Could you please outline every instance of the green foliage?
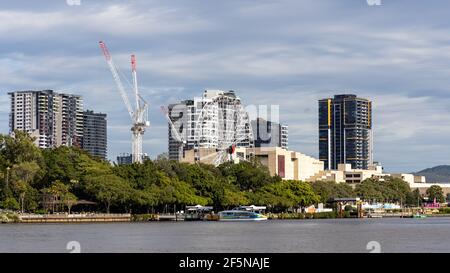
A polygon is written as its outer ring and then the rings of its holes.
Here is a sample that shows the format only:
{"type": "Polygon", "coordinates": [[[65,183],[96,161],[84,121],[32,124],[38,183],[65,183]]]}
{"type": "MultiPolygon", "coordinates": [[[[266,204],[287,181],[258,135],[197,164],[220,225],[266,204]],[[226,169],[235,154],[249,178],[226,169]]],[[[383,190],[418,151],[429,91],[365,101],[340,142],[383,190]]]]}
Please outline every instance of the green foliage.
{"type": "MultiPolygon", "coordinates": [[[[271,213],[268,214],[269,219],[281,219],[285,220],[302,219],[329,219],[336,218],[338,217],[337,212],[321,212],[319,213],[279,213],[275,214],[271,213]]],[[[346,213],[348,214],[344,214],[344,217],[348,218],[350,214],[346,213]]]]}
{"type": "Polygon", "coordinates": [[[30,137],[27,133],[20,131],[14,131],[14,136],[0,135],[0,165],[2,170],[9,166],[13,166],[14,164],[18,164],[24,162],[30,162],[34,161],[39,162],[42,160],[41,150],[33,144],[34,139],[30,137]]]}
{"type": "Polygon", "coordinates": [[[414,190],[408,194],[406,201],[406,204],[410,206],[415,207],[421,206],[423,202],[422,197],[420,193],[419,189],[416,189],[414,190]]]}
{"type": "Polygon", "coordinates": [[[90,177],[85,177],[84,187],[85,191],[94,196],[96,200],[104,203],[107,213],[109,213],[111,205],[116,205],[123,204],[130,198],[132,190],[131,186],[127,183],[121,178],[112,174],[103,175],[90,177]]]}
{"type": "Polygon", "coordinates": [[[442,208],[439,208],[439,213],[442,214],[450,214],[450,207],[446,207],[442,208]]]}
{"type": "Polygon", "coordinates": [[[313,214],[313,218],[316,219],[326,219],[337,218],[337,216],[338,216],[336,211],[331,211],[333,212],[321,212],[313,214]]]}
{"type": "Polygon", "coordinates": [[[238,186],[240,190],[245,191],[253,191],[271,183],[281,180],[279,177],[272,177],[269,172],[268,168],[259,164],[255,162],[240,162],[239,164],[235,164],[232,162],[227,162],[219,166],[219,170],[223,173],[221,174],[228,179],[228,181],[238,186]]]}
{"type": "Polygon", "coordinates": [[[5,209],[14,210],[19,210],[20,206],[18,201],[14,198],[12,197],[8,197],[2,202],[1,203],[1,207],[5,209]]]}
{"type": "Polygon", "coordinates": [[[327,203],[330,199],[337,198],[346,198],[355,196],[355,192],[350,185],[343,183],[336,183],[332,181],[319,181],[315,182],[310,183],[315,193],[320,196],[320,203],[327,203]]]}
{"type": "Polygon", "coordinates": [[[346,205],[344,209],[344,211],[348,211],[349,212],[354,211],[354,209],[352,205],[346,205]]]}
{"type": "Polygon", "coordinates": [[[356,194],[360,197],[365,200],[385,202],[400,202],[407,203],[408,200],[412,200],[411,195],[411,190],[408,183],[399,178],[387,177],[383,180],[380,180],[372,178],[364,180],[362,183],[357,185],[355,189],[356,194]]]}
{"type": "Polygon", "coordinates": [[[272,207],[277,207],[283,209],[291,208],[292,207],[297,208],[317,203],[321,198],[316,194],[308,183],[295,180],[286,180],[268,184],[258,189],[253,193],[249,194],[250,199],[254,204],[265,205],[269,205],[272,207]]]}
{"type": "Polygon", "coordinates": [[[132,215],[132,221],[135,222],[141,222],[152,221],[157,220],[158,216],[159,215],[153,214],[136,214],[132,215]]]}
{"type": "Polygon", "coordinates": [[[433,201],[435,198],[437,203],[444,203],[445,201],[445,197],[443,191],[441,187],[437,185],[433,185],[426,190],[426,193],[430,201],[433,201]]]}

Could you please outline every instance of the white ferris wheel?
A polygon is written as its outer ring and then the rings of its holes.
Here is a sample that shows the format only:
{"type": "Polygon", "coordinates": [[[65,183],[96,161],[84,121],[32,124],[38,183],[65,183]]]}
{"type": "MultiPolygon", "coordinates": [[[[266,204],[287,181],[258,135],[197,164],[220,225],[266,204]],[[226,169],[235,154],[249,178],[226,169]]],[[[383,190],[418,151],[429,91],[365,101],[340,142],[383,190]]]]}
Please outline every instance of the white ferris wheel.
{"type": "Polygon", "coordinates": [[[211,98],[203,104],[201,110],[197,112],[197,119],[194,134],[194,145],[195,161],[203,163],[210,163],[217,166],[225,162],[233,160],[237,157],[241,160],[247,160],[237,155],[235,151],[236,147],[245,146],[247,147],[253,144],[252,130],[250,120],[247,112],[239,100],[235,100],[219,95],[211,98]]]}

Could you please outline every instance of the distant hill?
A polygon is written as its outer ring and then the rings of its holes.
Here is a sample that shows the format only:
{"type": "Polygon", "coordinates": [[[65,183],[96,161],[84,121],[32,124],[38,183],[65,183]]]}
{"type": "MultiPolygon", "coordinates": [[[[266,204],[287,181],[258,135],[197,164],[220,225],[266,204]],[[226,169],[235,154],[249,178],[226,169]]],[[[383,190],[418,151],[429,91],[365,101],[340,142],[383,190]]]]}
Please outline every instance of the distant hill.
{"type": "Polygon", "coordinates": [[[426,177],[426,181],[429,183],[435,182],[434,183],[440,182],[438,183],[450,183],[450,165],[440,165],[442,166],[438,166],[430,168],[425,169],[416,173],[416,175],[421,175],[426,177]]]}

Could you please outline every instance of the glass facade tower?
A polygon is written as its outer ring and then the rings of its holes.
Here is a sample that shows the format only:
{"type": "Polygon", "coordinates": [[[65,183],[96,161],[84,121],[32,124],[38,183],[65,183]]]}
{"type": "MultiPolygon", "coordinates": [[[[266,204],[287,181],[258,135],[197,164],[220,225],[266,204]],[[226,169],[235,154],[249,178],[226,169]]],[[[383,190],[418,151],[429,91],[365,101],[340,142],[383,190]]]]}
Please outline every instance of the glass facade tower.
{"type": "Polygon", "coordinates": [[[326,169],[337,169],[338,164],[351,164],[352,168],[357,169],[368,169],[373,163],[373,146],[372,123],[372,103],[369,99],[359,98],[355,95],[349,94],[335,95],[334,98],[328,98],[319,100],[319,156],[320,160],[324,161],[326,169]]]}

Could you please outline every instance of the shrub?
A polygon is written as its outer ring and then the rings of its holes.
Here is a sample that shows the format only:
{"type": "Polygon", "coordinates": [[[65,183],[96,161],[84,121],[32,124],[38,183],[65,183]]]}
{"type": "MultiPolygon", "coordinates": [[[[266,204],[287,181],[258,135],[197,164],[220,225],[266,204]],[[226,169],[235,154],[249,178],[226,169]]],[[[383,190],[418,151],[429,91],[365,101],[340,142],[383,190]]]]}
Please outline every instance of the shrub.
{"type": "Polygon", "coordinates": [[[337,217],[337,213],[333,211],[331,212],[324,212],[316,213],[312,216],[314,216],[314,219],[330,219],[335,218],[337,217]]]}
{"type": "Polygon", "coordinates": [[[48,214],[48,211],[43,209],[39,209],[34,212],[36,214],[48,214]]]}
{"type": "Polygon", "coordinates": [[[349,205],[346,205],[344,209],[346,212],[353,211],[354,210],[353,206],[349,205]]]}
{"type": "Polygon", "coordinates": [[[439,213],[442,214],[450,214],[450,207],[447,207],[443,208],[439,208],[439,213]]]}
{"type": "Polygon", "coordinates": [[[20,206],[18,202],[15,198],[9,197],[2,202],[1,203],[2,207],[6,209],[15,210],[19,210],[20,206]]]}
{"type": "Polygon", "coordinates": [[[157,217],[159,217],[155,214],[135,214],[133,215],[132,216],[132,221],[135,222],[141,222],[157,220],[157,217]]]}

